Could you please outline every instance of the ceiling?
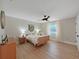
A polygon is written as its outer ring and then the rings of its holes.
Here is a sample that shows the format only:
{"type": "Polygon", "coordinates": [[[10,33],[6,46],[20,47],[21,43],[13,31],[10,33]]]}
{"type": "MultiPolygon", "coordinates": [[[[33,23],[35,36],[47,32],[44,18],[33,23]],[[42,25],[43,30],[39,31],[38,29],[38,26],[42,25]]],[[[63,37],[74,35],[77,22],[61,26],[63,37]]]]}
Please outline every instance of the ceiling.
{"type": "Polygon", "coordinates": [[[3,5],[3,9],[6,11],[6,15],[9,16],[19,18],[26,20],[28,20],[36,22],[40,22],[43,17],[43,15],[47,15],[52,17],[48,20],[53,21],[54,20],[67,18],[76,16],[79,10],[79,0],[2,0],[3,2],[2,1],[3,5]]]}

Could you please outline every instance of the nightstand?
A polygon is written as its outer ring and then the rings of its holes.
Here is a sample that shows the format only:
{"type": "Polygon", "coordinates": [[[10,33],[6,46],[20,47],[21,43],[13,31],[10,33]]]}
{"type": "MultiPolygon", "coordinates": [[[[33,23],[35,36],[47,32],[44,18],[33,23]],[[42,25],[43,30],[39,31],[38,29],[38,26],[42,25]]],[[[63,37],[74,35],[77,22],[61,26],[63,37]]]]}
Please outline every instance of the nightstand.
{"type": "Polygon", "coordinates": [[[27,43],[27,41],[26,37],[19,37],[19,44],[24,44],[26,41],[27,43]]]}

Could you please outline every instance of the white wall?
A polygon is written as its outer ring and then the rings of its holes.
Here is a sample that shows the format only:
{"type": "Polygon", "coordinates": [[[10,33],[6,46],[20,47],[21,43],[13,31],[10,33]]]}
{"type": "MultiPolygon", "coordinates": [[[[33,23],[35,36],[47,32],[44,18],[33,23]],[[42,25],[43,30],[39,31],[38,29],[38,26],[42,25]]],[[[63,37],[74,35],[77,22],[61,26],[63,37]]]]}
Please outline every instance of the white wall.
{"type": "MultiPolygon", "coordinates": [[[[55,38],[51,37],[52,35],[49,37],[54,40],[59,41],[70,43],[76,43],[75,34],[76,29],[75,22],[75,17],[71,18],[70,18],[56,21],[57,27],[57,37],[55,38]]],[[[47,25],[48,27],[47,23],[43,23],[45,24],[41,24],[40,27],[42,30],[42,32],[45,32],[43,33],[47,32],[47,25]]]]}
{"type": "MultiPolygon", "coordinates": [[[[0,11],[1,11],[1,0],[0,0],[0,11]]],[[[0,17],[0,19],[2,18],[0,17]]],[[[1,16],[1,15],[0,15],[1,16]]],[[[1,25],[1,24],[0,24],[1,25]]],[[[1,27],[0,27],[1,28],[1,27]]]]}
{"type": "Polygon", "coordinates": [[[0,11],[1,9],[1,0],[0,2],[0,11]]]}
{"type": "MultiPolygon", "coordinates": [[[[0,22],[0,43],[1,43],[1,36],[2,36],[2,32],[4,31],[1,29],[1,22],[0,22]]],[[[2,1],[0,0],[0,13],[1,13],[1,9],[2,9],[2,3],[1,3],[2,1]]],[[[0,20],[1,20],[1,17],[0,17],[0,20]]],[[[1,16],[1,15],[0,16],[1,16]]]]}
{"type": "Polygon", "coordinates": [[[40,23],[40,29],[42,34],[47,34],[47,25],[49,24],[45,23],[40,23]]]}
{"type": "Polygon", "coordinates": [[[56,33],[51,34],[50,28],[50,24],[51,25],[55,23],[57,27],[56,21],[52,21],[54,22],[48,22],[47,25],[47,32],[49,36],[50,34],[50,39],[53,40],[55,39],[56,41],[56,33]]]}
{"type": "MultiPolygon", "coordinates": [[[[14,38],[19,36],[21,34],[20,29],[25,29],[27,34],[28,34],[28,29],[27,31],[28,24],[33,24],[35,27],[36,29],[37,27],[40,28],[42,33],[47,34],[47,23],[44,23],[42,24],[30,22],[22,19],[19,19],[11,17],[6,17],[6,32],[8,35],[8,37],[14,37],[14,38]]],[[[75,37],[75,30],[76,32],[75,23],[75,18],[71,18],[67,19],[56,21],[57,25],[57,33],[58,31],[57,35],[57,39],[55,40],[62,41],[75,43],[76,42],[75,37]]]]}
{"type": "Polygon", "coordinates": [[[56,39],[60,41],[67,42],[76,43],[75,34],[76,29],[75,22],[75,18],[68,18],[70,19],[66,19],[58,21],[59,22],[59,26],[60,30],[59,29],[60,34],[59,32],[60,36],[59,35],[60,39],[58,38],[56,39]]]}
{"type": "Polygon", "coordinates": [[[79,36],[79,14],[76,19],[76,36],[77,44],[78,52],[79,50],[79,37],[77,37],[78,34],[79,36]]]}
{"type": "Polygon", "coordinates": [[[6,19],[6,32],[9,38],[10,37],[14,37],[15,38],[21,35],[21,30],[25,30],[27,35],[29,33],[28,28],[28,24],[30,24],[34,25],[35,29],[36,28],[40,25],[39,24],[32,22],[31,22],[21,19],[10,17],[7,16],[6,19]]]}

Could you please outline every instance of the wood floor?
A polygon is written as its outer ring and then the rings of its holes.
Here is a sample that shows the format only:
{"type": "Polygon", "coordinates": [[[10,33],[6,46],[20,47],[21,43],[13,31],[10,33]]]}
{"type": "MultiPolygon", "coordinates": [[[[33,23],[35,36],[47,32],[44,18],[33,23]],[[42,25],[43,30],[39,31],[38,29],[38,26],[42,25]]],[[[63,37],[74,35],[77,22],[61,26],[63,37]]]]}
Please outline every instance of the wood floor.
{"type": "Polygon", "coordinates": [[[79,55],[77,50],[75,46],[65,44],[61,43],[58,43],[50,41],[45,45],[40,47],[35,47],[32,45],[28,43],[23,44],[21,45],[17,45],[17,59],[79,59],[79,55]]]}

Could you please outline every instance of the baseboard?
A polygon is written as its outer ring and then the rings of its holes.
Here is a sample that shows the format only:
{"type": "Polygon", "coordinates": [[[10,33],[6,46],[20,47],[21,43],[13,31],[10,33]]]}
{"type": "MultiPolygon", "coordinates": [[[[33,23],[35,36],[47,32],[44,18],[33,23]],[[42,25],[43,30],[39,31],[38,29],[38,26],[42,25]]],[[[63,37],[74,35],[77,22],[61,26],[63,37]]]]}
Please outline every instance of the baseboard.
{"type": "Polygon", "coordinates": [[[59,40],[61,41],[57,40],[54,40],[54,41],[63,43],[73,45],[77,46],[77,43],[71,42],[63,41],[59,40]]]}
{"type": "Polygon", "coordinates": [[[73,42],[71,42],[61,41],[64,43],[74,45],[76,46],[77,44],[73,42]]]}

